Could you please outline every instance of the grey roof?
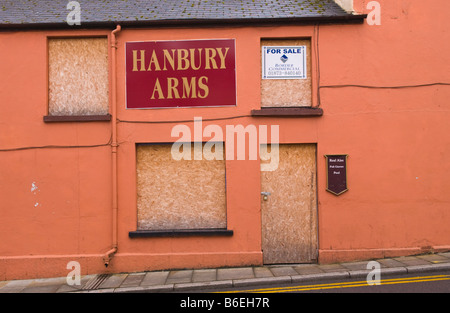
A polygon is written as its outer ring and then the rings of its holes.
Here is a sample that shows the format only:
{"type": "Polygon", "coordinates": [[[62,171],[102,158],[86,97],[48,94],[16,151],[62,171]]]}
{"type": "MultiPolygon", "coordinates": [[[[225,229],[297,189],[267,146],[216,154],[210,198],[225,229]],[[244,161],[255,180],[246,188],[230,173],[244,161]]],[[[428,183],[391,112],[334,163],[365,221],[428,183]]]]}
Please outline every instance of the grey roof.
{"type": "MultiPolygon", "coordinates": [[[[78,0],[81,10],[81,23],[86,25],[119,23],[132,25],[145,24],[186,24],[204,22],[214,23],[215,22],[240,21],[253,22],[278,20],[276,21],[317,20],[333,19],[340,20],[353,20],[355,16],[346,12],[332,0],[120,0],[116,1],[110,0],[78,0]]],[[[0,27],[17,26],[23,27],[37,25],[66,24],[67,15],[72,11],[66,7],[71,0],[0,0],[0,27]]]]}

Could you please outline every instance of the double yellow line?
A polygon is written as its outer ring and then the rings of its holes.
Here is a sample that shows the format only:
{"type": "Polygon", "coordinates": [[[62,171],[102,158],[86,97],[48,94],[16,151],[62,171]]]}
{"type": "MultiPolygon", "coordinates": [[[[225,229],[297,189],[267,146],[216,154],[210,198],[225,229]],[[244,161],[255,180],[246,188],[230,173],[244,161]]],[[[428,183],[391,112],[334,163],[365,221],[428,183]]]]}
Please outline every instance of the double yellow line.
{"type": "MultiPolygon", "coordinates": [[[[321,284],[298,286],[285,287],[269,288],[235,291],[229,291],[224,293],[237,293],[241,292],[252,293],[274,293],[293,292],[306,291],[326,289],[345,288],[358,287],[365,287],[370,286],[367,281],[354,281],[350,282],[341,282],[335,283],[321,284]]],[[[373,284],[385,285],[398,284],[425,282],[439,281],[446,280],[450,280],[450,275],[437,275],[433,276],[425,276],[402,278],[380,280],[378,281],[369,281],[373,284]]]]}

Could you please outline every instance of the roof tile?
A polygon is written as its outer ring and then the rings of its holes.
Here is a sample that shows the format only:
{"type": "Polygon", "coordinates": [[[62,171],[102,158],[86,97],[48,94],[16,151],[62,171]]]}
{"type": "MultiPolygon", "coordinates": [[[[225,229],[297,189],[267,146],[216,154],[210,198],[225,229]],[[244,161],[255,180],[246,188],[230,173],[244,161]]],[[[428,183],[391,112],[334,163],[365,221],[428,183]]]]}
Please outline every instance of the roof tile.
{"type": "MultiPolygon", "coordinates": [[[[139,21],[170,21],[174,20],[181,21],[208,20],[271,19],[321,17],[341,17],[349,15],[332,0],[116,0],[79,0],[81,11],[81,23],[95,23],[112,21],[116,22],[139,21]]],[[[0,25],[11,24],[16,25],[66,23],[67,16],[71,11],[67,9],[68,0],[0,0],[0,25]]]]}

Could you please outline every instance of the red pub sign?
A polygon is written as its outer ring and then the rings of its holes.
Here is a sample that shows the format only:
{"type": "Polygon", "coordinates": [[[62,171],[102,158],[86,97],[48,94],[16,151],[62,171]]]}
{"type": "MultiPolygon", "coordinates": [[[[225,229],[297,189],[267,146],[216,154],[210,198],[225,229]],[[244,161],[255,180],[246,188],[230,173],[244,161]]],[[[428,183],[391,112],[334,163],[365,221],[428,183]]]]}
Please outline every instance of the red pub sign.
{"type": "Polygon", "coordinates": [[[188,107],[236,106],[235,43],[235,39],[214,39],[212,40],[159,41],[147,42],[126,42],[126,107],[132,109],[157,108],[188,107]]]}

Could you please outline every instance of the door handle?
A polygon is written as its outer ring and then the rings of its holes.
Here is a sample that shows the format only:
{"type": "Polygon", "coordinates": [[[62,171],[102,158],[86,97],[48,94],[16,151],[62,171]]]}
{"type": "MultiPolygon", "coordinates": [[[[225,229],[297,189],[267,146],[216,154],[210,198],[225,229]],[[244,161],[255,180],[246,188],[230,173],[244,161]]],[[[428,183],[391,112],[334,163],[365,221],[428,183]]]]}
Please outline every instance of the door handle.
{"type": "Polygon", "coordinates": [[[272,195],[271,194],[270,192],[261,192],[262,197],[263,195],[263,200],[266,201],[268,200],[268,196],[272,195]]]}

